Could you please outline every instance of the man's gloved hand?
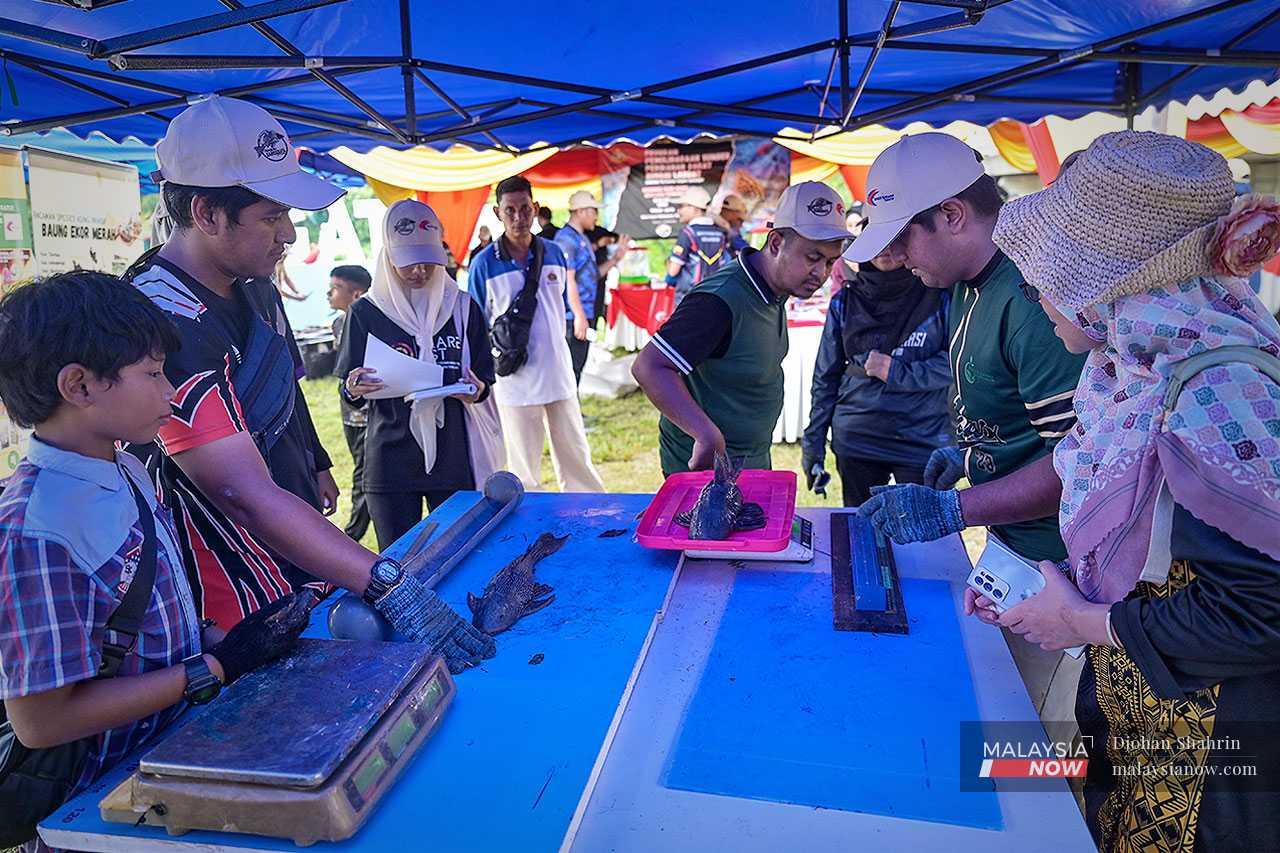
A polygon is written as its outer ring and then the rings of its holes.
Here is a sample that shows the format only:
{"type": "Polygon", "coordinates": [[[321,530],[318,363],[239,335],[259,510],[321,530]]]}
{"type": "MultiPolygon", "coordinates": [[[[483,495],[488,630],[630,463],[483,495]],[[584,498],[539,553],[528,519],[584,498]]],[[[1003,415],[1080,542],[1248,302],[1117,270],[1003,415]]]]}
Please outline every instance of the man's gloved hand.
{"type": "Polygon", "coordinates": [[[801,467],[806,479],[806,486],[808,490],[815,491],[815,483],[818,482],[821,474],[825,473],[824,466],[825,459],[811,454],[802,453],[801,467]]]}
{"type": "Polygon", "coordinates": [[[309,622],[311,608],[315,600],[312,592],[303,590],[278,599],[248,616],[233,627],[220,642],[205,651],[218,661],[224,672],[224,686],[229,685],[243,675],[277,658],[291,649],[309,622]]]}
{"type": "Polygon", "coordinates": [[[924,469],[923,484],[929,488],[945,490],[952,489],[959,480],[964,476],[964,463],[963,452],[956,447],[950,446],[935,449],[930,456],[924,469]]]}
{"type": "Polygon", "coordinates": [[[444,658],[451,672],[457,673],[495,655],[496,645],[491,637],[473,626],[451,609],[430,589],[426,587],[413,575],[407,575],[375,603],[375,609],[400,633],[411,640],[427,644],[434,653],[444,658]]]}
{"type": "Polygon", "coordinates": [[[873,524],[878,530],[898,544],[935,540],[964,529],[965,525],[960,510],[959,493],[952,490],[940,491],[914,484],[872,487],[872,496],[858,508],[858,514],[873,524]]]}

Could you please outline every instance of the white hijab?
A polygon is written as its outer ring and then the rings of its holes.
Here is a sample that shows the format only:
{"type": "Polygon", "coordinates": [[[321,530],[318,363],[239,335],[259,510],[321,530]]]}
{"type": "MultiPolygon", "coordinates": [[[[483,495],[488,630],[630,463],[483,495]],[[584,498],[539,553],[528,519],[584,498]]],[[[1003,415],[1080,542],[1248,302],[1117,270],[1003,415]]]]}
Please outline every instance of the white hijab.
{"type": "MultiPolygon", "coordinates": [[[[455,327],[460,338],[464,373],[470,369],[470,348],[467,341],[466,326],[471,304],[442,266],[435,266],[430,280],[422,288],[412,289],[399,274],[391,260],[385,239],[377,259],[371,288],[366,296],[384,315],[416,340],[419,360],[435,365],[434,339],[451,317],[455,317],[455,327]]],[[[491,473],[505,466],[505,450],[492,393],[480,404],[464,404],[471,462],[477,490],[491,473]]],[[[444,398],[416,399],[410,409],[410,432],[423,450],[426,471],[432,471],[436,460],[438,430],[443,426],[445,414],[444,398]]],[[[386,222],[394,221],[389,210],[386,222]]]]}

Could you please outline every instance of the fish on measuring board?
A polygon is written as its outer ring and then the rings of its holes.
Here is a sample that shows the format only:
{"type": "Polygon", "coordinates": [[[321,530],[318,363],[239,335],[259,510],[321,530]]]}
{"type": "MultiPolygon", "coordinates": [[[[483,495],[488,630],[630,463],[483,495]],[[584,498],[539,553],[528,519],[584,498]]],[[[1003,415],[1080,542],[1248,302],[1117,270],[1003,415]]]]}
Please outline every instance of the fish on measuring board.
{"type": "Polygon", "coordinates": [[[472,622],[475,627],[491,635],[507,630],[518,620],[551,604],[555,598],[551,587],[534,581],[535,566],[540,560],[557,552],[569,540],[569,535],[559,537],[544,532],[525,552],[495,574],[489,581],[480,597],[468,592],[467,603],[473,615],[472,622]]]}
{"type": "Polygon", "coordinates": [[[724,453],[715,456],[713,478],[703,487],[692,510],[675,515],[676,523],[688,527],[691,539],[726,540],[733,531],[755,530],[764,527],[767,521],[763,507],[753,502],[744,502],[737,480],[741,472],[741,462],[733,464],[724,453]]]}

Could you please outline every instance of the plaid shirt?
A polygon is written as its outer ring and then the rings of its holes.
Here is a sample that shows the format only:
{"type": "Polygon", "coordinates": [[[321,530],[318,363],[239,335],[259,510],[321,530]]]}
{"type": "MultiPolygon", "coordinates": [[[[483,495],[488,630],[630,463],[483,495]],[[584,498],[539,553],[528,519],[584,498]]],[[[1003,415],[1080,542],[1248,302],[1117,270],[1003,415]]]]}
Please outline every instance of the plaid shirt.
{"type": "MultiPolygon", "coordinates": [[[[99,669],[106,622],[120,602],[139,564],[143,538],[134,497],[123,477],[131,476],[154,507],[158,542],[154,591],[134,651],[125,658],[116,677],[126,677],[175,665],[200,650],[200,628],[169,512],[155,501],[144,467],[130,454],[119,452],[115,463],[64,451],[33,438],[28,456],[19,465],[0,498],[0,698],[26,697],[95,677],[99,669]]],[[[146,718],[97,735],[75,790],[81,790],[130,751],[173,722],[186,707],[181,703],[146,718]]],[[[122,638],[110,631],[113,643],[122,638]]]]}

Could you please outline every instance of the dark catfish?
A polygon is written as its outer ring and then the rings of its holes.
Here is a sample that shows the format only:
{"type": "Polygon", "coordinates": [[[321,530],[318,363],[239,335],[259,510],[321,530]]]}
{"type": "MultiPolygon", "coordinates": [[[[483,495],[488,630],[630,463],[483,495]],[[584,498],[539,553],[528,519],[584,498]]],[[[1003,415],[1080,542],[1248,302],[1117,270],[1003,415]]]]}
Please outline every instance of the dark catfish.
{"type": "Polygon", "coordinates": [[[473,615],[472,625],[489,634],[497,634],[510,628],[520,619],[549,605],[554,599],[552,587],[534,582],[535,567],[540,560],[557,552],[570,537],[566,536],[558,537],[545,532],[522,554],[492,577],[479,597],[469,592],[466,600],[473,615]]]}
{"type": "Polygon", "coordinates": [[[760,529],[766,525],[764,509],[758,503],[744,502],[737,480],[741,470],[741,463],[732,464],[725,454],[716,454],[713,477],[703,488],[691,511],[675,515],[675,521],[689,528],[691,539],[726,540],[733,531],[760,529]]]}

